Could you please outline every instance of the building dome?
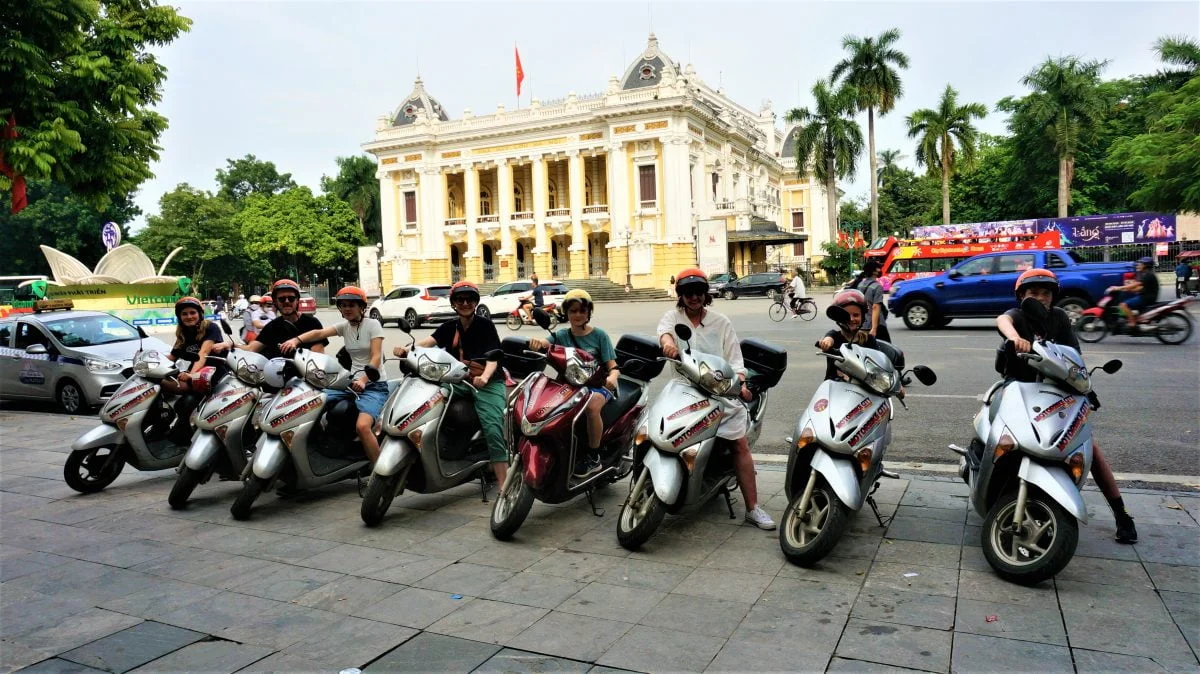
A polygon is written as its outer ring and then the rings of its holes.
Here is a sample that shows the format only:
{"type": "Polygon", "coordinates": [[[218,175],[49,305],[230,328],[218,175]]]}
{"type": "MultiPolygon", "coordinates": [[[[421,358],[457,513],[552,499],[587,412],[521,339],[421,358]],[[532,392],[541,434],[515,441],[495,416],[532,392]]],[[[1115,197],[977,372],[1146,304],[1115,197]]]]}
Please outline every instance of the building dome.
{"type": "Polygon", "coordinates": [[[676,64],[664,53],[659,48],[656,36],[652,32],[648,39],[647,48],[630,65],[621,79],[621,89],[626,90],[655,86],[661,84],[663,71],[668,68],[673,70],[675,76],[680,76],[681,72],[676,64]]]}
{"type": "Polygon", "coordinates": [[[401,126],[412,124],[423,109],[430,118],[448,122],[449,118],[440,104],[424,90],[422,79],[418,76],[415,81],[413,90],[398,107],[392,117],[392,125],[401,126]]]}
{"type": "Polygon", "coordinates": [[[780,151],[780,158],[795,158],[795,152],[796,138],[801,127],[797,125],[791,127],[785,135],[780,151]]]}

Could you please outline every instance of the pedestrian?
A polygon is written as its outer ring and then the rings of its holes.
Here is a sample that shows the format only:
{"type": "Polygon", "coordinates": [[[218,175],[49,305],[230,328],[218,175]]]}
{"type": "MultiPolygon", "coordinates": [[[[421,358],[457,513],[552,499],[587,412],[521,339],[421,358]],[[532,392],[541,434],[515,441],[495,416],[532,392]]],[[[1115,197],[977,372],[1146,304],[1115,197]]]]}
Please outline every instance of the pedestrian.
{"type": "Polygon", "coordinates": [[[1176,297],[1179,298],[1188,293],[1188,281],[1191,275],[1191,269],[1185,260],[1180,258],[1175,269],[1176,277],[1176,297]]]}
{"type": "Polygon", "coordinates": [[[676,281],[674,275],[672,275],[669,280],[667,292],[669,298],[675,298],[675,289],[674,289],[676,281]]]}
{"type": "Polygon", "coordinates": [[[888,310],[884,300],[884,290],[878,279],[881,274],[881,264],[876,260],[870,260],[865,264],[857,290],[863,293],[867,301],[869,309],[864,318],[864,327],[870,336],[886,341],[891,342],[890,333],[886,325],[886,319],[888,310]]]}

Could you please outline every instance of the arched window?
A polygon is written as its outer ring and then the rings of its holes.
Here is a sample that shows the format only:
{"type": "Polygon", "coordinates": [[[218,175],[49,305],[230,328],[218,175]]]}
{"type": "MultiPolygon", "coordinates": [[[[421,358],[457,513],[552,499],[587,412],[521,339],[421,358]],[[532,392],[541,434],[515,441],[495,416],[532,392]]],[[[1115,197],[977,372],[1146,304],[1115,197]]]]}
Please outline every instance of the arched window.
{"type": "Polygon", "coordinates": [[[547,186],[547,193],[548,209],[554,209],[558,208],[557,193],[556,183],[550,179],[547,186]]]}
{"type": "Polygon", "coordinates": [[[513,208],[514,212],[520,212],[524,211],[524,200],[523,191],[520,185],[514,185],[513,196],[513,208]]]}
{"type": "Polygon", "coordinates": [[[452,189],[448,191],[448,213],[450,218],[459,217],[459,213],[458,200],[456,190],[452,189]]]}
{"type": "Polygon", "coordinates": [[[479,215],[492,215],[492,204],[491,193],[486,187],[480,190],[479,203],[479,215]]]}

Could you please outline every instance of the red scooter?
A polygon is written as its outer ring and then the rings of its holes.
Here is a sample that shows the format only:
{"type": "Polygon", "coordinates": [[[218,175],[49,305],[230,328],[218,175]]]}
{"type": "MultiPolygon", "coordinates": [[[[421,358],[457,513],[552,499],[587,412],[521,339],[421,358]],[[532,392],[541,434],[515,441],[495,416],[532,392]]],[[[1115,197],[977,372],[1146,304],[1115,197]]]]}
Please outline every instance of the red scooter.
{"type": "MultiPolygon", "coordinates": [[[[591,394],[586,384],[597,372],[599,365],[588,353],[576,348],[551,345],[547,354],[527,350],[527,342],[510,336],[503,341],[506,368],[513,377],[524,378],[510,397],[506,432],[512,457],[506,478],[494,503],[490,529],[497,540],[509,540],[526,519],[534,499],[550,504],[562,503],[584,493],[592,504],[593,514],[601,515],[592,501],[592,489],[624,478],[632,470],[633,435],[646,408],[648,382],[663,369],[658,341],[645,336],[623,336],[615,347],[618,366],[623,368],[615,397],[602,408],[601,471],[580,480],[571,475],[577,460],[587,449],[586,405],[591,394]],[[547,362],[556,374],[549,377],[544,372],[547,362]],[[631,361],[640,361],[635,369],[623,367],[631,361]]],[[[542,328],[549,328],[548,315],[538,309],[534,314],[542,328]]]]}
{"type": "Polygon", "coordinates": [[[1142,311],[1136,318],[1136,327],[1131,330],[1125,318],[1119,312],[1119,301],[1115,298],[1119,293],[1107,293],[1094,307],[1084,310],[1074,326],[1079,340],[1088,343],[1100,342],[1110,333],[1114,335],[1127,334],[1134,337],[1154,337],[1165,344],[1176,345],[1186,342],[1192,331],[1192,324],[1185,308],[1195,298],[1187,296],[1142,311]]]}
{"type": "MultiPolygon", "coordinates": [[[[524,325],[533,325],[534,322],[524,317],[521,312],[521,304],[506,317],[506,324],[509,329],[514,330],[518,330],[524,325]]],[[[542,309],[547,313],[550,318],[550,325],[548,329],[552,330],[557,324],[566,322],[565,316],[560,313],[555,304],[546,304],[542,309]]]]}

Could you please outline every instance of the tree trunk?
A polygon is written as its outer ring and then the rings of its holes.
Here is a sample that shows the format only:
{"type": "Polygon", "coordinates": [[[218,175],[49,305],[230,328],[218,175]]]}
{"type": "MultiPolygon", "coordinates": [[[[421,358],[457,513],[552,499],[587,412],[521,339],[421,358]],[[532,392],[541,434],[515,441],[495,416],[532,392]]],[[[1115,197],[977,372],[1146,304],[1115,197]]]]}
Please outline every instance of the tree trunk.
{"type": "Polygon", "coordinates": [[[834,160],[828,161],[828,180],[826,185],[827,197],[827,205],[829,214],[830,244],[836,244],[838,239],[837,235],[839,230],[838,225],[837,199],[836,186],[836,179],[834,171],[834,160]]]}
{"type": "Polygon", "coordinates": [[[1059,175],[1057,201],[1058,203],[1058,211],[1057,216],[1063,218],[1068,216],[1070,196],[1071,168],[1070,164],[1074,159],[1069,156],[1060,157],[1059,164],[1059,175]]]}
{"type": "Polygon", "coordinates": [[[873,107],[868,107],[868,126],[871,178],[870,183],[871,209],[871,242],[879,237],[879,229],[877,167],[877,160],[875,148],[874,127],[873,107]]]}
{"type": "Polygon", "coordinates": [[[949,179],[950,170],[949,165],[948,138],[943,138],[942,153],[942,205],[943,225],[951,225],[950,214],[949,179]]]}

